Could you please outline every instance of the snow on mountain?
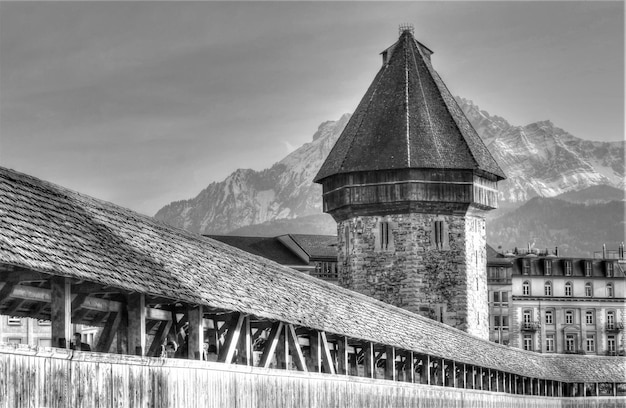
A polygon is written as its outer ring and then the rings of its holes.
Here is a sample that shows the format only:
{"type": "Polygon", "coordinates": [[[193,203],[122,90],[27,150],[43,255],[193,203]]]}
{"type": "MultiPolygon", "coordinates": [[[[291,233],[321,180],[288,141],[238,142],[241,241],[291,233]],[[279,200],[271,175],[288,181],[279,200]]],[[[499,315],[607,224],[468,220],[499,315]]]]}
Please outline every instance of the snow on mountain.
{"type": "MultiPolygon", "coordinates": [[[[195,198],[171,203],[158,211],[155,217],[172,225],[201,233],[224,233],[247,226],[297,218],[321,213],[321,187],[311,182],[351,116],[346,114],[337,121],[328,121],[320,125],[311,142],[305,144],[268,169],[260,171],[240,168],[221,182],[213,182],[195,198]]],[[[466,99],[458,98],[457,101],[506,174],[508,179],[498,184],[502,203],[522,203],[536,196],[551,197],[570,191],[577,191],[591,186],[604,185],[624,189],[624,142],[592,142],[576,138],[548,121],[537,122],[524,126],[514,126],[501,117],[490,114],[466,99]]]]}

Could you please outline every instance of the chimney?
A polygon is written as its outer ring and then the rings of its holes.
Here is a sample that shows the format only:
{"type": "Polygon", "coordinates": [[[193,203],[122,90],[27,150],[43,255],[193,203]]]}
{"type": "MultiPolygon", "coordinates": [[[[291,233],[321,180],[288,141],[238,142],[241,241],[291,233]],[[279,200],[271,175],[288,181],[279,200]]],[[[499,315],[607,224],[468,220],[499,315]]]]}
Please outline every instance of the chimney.
{"type": "Polygon", "coordinates": [[[555,256],[557,256],[558,258],[559,254],[558,246],[556,246],[555,248],[555,252],[554,250],[555,256]]]}
{"type": "Polygon", "coordinates": [[[603,259],[606,259],[606,244],[603,244],[603,259]]]}
{"type": "Polygon", "coordinates": [[[624,244],[625,243],[621,242],[619,248],[618,255],[619,253],[619,259],[624,259],[624,244]]]}

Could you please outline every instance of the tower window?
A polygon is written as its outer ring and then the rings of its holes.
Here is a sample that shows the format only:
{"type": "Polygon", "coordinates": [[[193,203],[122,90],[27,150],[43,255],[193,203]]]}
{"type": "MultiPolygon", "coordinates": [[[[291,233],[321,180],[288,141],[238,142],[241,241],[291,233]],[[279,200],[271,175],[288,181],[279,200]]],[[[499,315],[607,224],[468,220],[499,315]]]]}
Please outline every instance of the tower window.
{"type": "Polygon", "coordinates": [[[386,250],[389,248],[390,238],[390,232],[389,223],[387,222],[381,222],[379,225],[379,229],[380,239],[381,249],[386,250]]]}
{"type": "Polygon", "coordinates": [[[434,247],[440,250],[448,249],[447,226],[444,220],[440,219],[435,219],[432,224],[431,242],[434,247]]]}

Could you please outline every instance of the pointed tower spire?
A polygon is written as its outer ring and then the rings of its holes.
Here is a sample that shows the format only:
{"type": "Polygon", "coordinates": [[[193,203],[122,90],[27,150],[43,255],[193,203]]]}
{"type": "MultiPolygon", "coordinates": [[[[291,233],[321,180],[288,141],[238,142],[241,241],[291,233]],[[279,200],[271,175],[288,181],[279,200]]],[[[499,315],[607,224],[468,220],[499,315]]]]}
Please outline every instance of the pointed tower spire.
{"type": "Polygon", "coordinates": [[[341,285],[443,322],[484,338],[488,338],[485,212],[497,206],[497,182],[505,176],[431,64],[432,51],[414,38],[412,25],[401,25],[399,40],[382,52],[383,64],[314,180],[322,185],[324,211],[332,215],[338,226],[338,255],[341,285]]]}

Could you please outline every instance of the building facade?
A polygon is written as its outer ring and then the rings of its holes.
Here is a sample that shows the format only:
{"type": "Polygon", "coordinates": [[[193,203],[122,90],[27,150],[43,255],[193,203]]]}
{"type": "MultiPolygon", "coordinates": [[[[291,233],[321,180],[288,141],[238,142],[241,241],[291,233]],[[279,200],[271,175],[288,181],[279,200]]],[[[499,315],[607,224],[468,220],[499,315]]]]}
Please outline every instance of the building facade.
{"type": "Polygon", "coordinates": [[[497,206],[497,182],[505,176],[430,63],[432,51],[415,39],[411,28],[401,28],[400,39],[382,53],[383,65],[315,178],[323,187],[323,207],[338,223],[339,285],[453,326],[482,338],[488,338],[488,306],[487,299],[485,214],[497,206]]]}
{"type": "Polygon", "coordinates": [[[560,353],[610,355],[624,355],[624,323],[626,319],[626,280],[624,271],[626,264],[621,250],[621,257],[581,258],[559,257],[553,253],[496,255],[488,260],[488,271],[490,322],[490,340],[515,347],[545,353],[560,353]]]}

